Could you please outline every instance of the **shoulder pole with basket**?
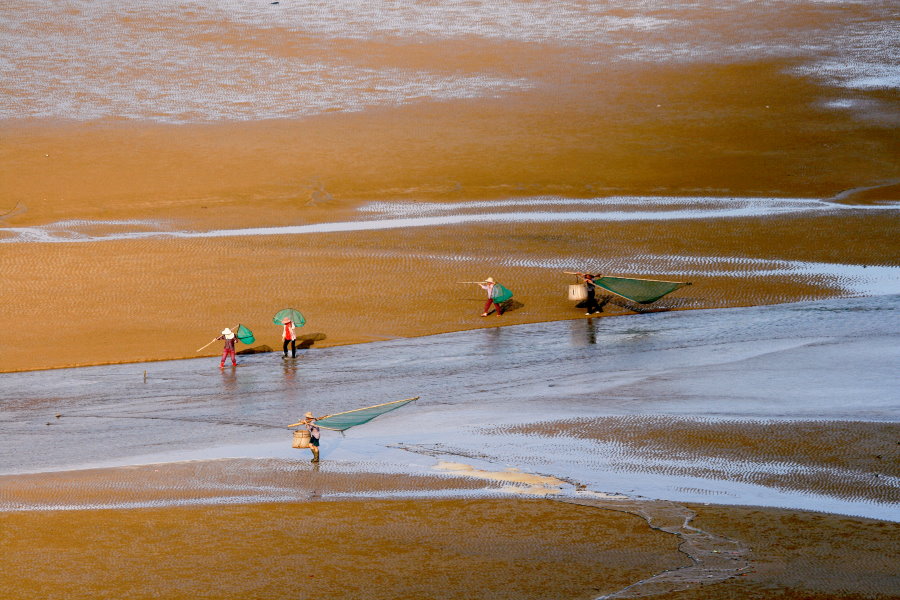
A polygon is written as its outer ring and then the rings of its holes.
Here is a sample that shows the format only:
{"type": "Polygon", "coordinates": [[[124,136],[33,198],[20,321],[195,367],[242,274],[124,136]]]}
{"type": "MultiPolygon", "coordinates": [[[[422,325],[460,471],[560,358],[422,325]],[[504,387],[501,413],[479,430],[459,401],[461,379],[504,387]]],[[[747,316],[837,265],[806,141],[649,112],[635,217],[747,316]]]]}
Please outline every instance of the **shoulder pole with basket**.
{"type": "MultiPolygon", "coordinates": [[[[571,301],[580,302],[587,299],[587,289],[585,283],[579,283],[577,284],[570,284],[568,287],[568,299],[571,301]]],[[[563,273],[578,276],[581,274],[575,272],[571,272],[565,271],[563,273]]]]}

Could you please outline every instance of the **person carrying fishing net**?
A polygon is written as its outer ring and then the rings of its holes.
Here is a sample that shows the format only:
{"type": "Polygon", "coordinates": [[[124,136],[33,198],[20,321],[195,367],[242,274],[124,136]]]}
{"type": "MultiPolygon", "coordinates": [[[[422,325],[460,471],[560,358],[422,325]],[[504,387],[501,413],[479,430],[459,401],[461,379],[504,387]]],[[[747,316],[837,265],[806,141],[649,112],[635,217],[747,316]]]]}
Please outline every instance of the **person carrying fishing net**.
{"type": "Polygon", "coordinates": [[[492,277],[488,277],[484,282],[479,282],[478,285],[486,290],[488,297],[483,309],[482,317],[488,316],[492,305],[496,307],[496,312],[497,316],[501,316],[504,313],[501,305],[498,301],[497,286],[497,284],[492,277]]]}
{"type": "Polygon", "coordinates": [[[488,297],[483,310],[482,317],[486,317],[490,313],[492,304],[496,309],[497,316],[501,316],[503,312],[502,304],[513,297],[513,292],[496,282],[492,277],[488,277],[485,281],[468,281],[456,282],[462,284],[477,284],[487,292],[488,297]]]}
{"type": "Polygon", "coordinates": [[[307,443],[313,455],[311,462],[315,463],[319,462],[320,427],[316,424],[317,419],[312,412],[306,412],[302,420],[287,427],[305,426],[309,437],[308,442],[297,444],[295,447],[303,447],[307,443]]]}
{"type": "Polygon", "coordinates": [[[291,354],[291,358],[296,358],[296,338],[295,325],[291,318],[286,317],[282,319],[283,330],[282,328],[283,350],[284,359],[288,357],[288,347],[290,344],[291,354]]]}
{"type": "Polygon", "coordinates": [[[221,361],[219,367],[224,369],[226,359],[230,357],[232,362],[232,366],[237,366],[235,346],[237,338],[230,328],[225,328],[220,336],[215,339],[225,341],[221,361]]]}
{"type": "Polygon", "coordinates": [[[287,426],[289,428],[304,426],[306,430],[294,430],[292,447],[300,449],[309,447],[313,454],[312,463],[319,463],[319,449],[320,427],[326,429],[343,433],[349,428],[364,424],[381,415],[416,401],[420,397],[416,396],[411,398],[383,403],[379,404],[326,415],[321,417],[315,417],[312,412],[306,412],[302,420],[287,426]]]}
{"type": "Polygon", "coordinates": [[[212,344],[216,341],[224,340],[225,344],[223,350],[222,357],[219,367],[223,368],[227,357],[231,356],[232,366],[237,366],[235,349],[236,341],[240,341],[245,344],[250,344],[254,342],[255,338],[252,331],[241,324],[237,324],[233,332],[231,328],[225,328],[218,337],[216,337],[196,351],[200,352],[212,344]]]}
{"type": "Polygon", "coordinates": [[[603,276],[599,274],[595,275],[588,273],[579,273],[576,274],[583,278],[587,295],[585,309],[586,307],[586,315],[589,316],[602,311],[602,309],[595,297],[596,287],[595,279],[599,279],[603,276]]]}

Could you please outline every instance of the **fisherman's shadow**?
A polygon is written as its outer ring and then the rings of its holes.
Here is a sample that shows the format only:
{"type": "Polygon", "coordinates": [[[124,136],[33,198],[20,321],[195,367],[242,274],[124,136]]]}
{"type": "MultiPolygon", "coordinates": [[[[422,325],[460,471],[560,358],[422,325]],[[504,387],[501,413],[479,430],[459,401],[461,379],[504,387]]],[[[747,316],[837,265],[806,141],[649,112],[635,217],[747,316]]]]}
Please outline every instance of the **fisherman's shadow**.
{"type": "Polygon", "coordinates": [[[500,304],[501,309],[503,314],[515,311],[524,308],[524,304],[514,299],[510,299],[500,304]]]}
{"type": "MultiPolygon", "coordinates": [[[[678,308],[681,304],[675,299],[670,300],[666,305],[651,306],[643,305],[630,301],[609,295],[598,297],[599,312],[603,311],[604,307],[608,304],[622,308],[635,313],[642,314],[665,312],[678,308]]],[[[575,307],[583,309],[587,307],[587,300],[576,303],[575,307]]]]}
{"type": "MultiPolygon", "coordinates": [[[[606,295],[597,297],[598,312],[602,312],[605,306],[610,303],[617,304],[611,300],[613,300],[612,296],[606,295]]],[[[579,302],[575,305],[577,309],[578,308],[584,309],[587,308],[587,299],[579,302]]]]}
{"type": "Polygon", "coordinates": [[[608,301],[610,303],[635,313],[644,314],[664,312],[667,312],[673,309],[674,307],[666,305],[654,306],[643,305],[622,299],[612,298],[608,301]]]}

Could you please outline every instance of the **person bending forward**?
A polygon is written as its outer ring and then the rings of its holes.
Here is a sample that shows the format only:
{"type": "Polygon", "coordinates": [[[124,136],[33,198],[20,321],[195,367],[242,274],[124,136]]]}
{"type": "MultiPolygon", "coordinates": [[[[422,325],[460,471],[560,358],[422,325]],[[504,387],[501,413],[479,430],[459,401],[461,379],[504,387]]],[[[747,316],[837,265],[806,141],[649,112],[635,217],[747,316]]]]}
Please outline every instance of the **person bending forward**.
{"type": "Polygon", "coordinates": [[[497,316],[501,316],[503,312],[501,305],[495,301],[495,289],[496,283],[491,276],[489,277],[482,283],[477,284],[486,290],[488,297],[484,307],[482,317],[487,317],[492,305],[496,308],[496,312],[497,316]]]}

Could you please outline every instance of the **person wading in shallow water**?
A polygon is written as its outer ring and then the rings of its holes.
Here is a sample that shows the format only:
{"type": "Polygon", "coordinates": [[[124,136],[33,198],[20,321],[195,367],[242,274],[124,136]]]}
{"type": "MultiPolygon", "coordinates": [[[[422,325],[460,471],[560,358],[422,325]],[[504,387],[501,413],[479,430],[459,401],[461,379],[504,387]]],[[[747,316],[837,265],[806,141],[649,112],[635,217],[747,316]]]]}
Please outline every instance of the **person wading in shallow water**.
{"type": "MultiPolygon", "coordinates": [[[[287,427],[305,426],[310,434],[309,447],[313,454],[312,463],[319,463],[319,452],[320,430],[319,426],[316,424],[317,418],[310,412],[306,412],[303,420],[302,420],[287,427]]],[[[298,448],[303,446],[294,446],[298,448]]]]}
{"type": "Polygon", "coordinates": [[[224,368],[226,358],[230,356],[232,362],[232,366],[236,366],[236,357],[235,346],[237,339],[234,333],[229,328],[225,328],[217,339],[218,340],[224,340],[225,343],[220,364],[220,368],[224,368]]]}
{"type": "Polygon", "coordinates": [[[492,305],[496,307],[496,312],[497,316],[502,316],[503,311],[499,303],[494,300],[495,296],[495,283],[492,277],[489,277],[482,283],[477,284],[487,291],[488,298],[485,304],[482,317],[488,316],[490,309],[492,305]]]}
{"type": "Polygon", "coordinates": [[[595,297],[596,289],[596,285],[593,279],[602,277],[599,274],[595,276],[588,273],[578,273],[584,280],[587,292],[586,307],[586,315],[589,316],[602,310],[595,297]]]}
{"type": "Polygon", "coordinates": [[[282,335],[283,341],[283,350],[284,358],[287,358],[288,346],[289,344],[291,348],[291,357],[296,359],[296,336],[294,323],[288,318],[282,319],[283,329],[282,335]]]}

